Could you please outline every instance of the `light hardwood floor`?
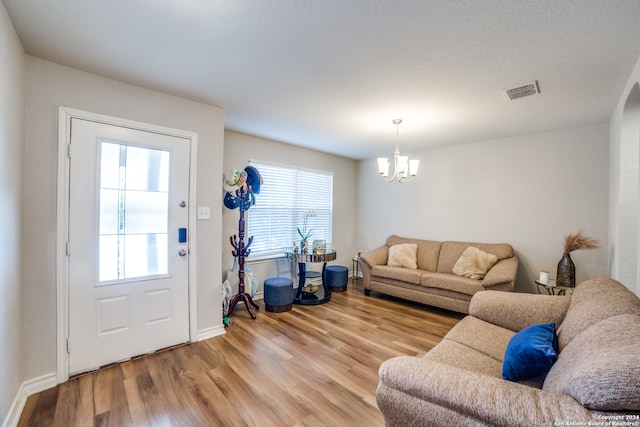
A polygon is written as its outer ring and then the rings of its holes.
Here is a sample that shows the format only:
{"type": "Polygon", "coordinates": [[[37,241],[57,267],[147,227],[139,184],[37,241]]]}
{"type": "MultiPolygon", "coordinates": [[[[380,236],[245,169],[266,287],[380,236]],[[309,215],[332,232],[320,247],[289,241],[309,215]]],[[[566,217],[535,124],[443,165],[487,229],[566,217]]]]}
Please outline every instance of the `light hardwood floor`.
{"type": "Polygon", "coordinates": [[[422,355],[436,344],[463,316],[458,314],[390,298],[374,293],[369,297],[363,296],[361,284],[350,282],[348,292],[332,294],[331,302],[316,306],[294,306],[293,310],[281,313],[267,313],[261,300],[257,320],[252,320],[244,307],[237,308],[225,335],[144,356],[75,378],[57,387],[32,396],[28,399],[18,426],[307,426],[383,426],[384,422],[375,402],[375,389],[378,382],[377,369],[383,361],[398,355],[422,355]]]}

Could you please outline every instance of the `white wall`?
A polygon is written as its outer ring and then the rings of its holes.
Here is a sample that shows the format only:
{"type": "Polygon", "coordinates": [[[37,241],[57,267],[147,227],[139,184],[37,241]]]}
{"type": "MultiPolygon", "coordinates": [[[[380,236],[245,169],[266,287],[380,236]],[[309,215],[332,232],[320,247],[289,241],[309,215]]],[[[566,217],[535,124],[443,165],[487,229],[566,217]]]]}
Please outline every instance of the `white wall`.
{"type": "Polygon", "coordinates": [[[198,133],[197,206],[211,206],[212,220],[197,222],[197,330],[203,330],[222,325],[222,315],[220,286],[217,279],[221,274],[220,234],[221,212],[221,189],[218,185],[222,171],[223,131],[223,109],[144,89],[27,56],[26,77],[27,97],[25,207],[25,250],[24,297],[25,377],[32,378],[56,371],[56,223],[57,131],[58,109],[60,105],[101,114],[190,131],[198,133]]]}
{"type": "MultiPolygon", "coordinates": [[[[610,271],[611,277],[623,281],[625,285],[635,292],[640,296],[640,276],[638,267],[637,252],[638,232],[638,212],[640,208],[638,204],[639,194],[624,196],[626,186],[620,184],[624,174],[637,176],[640,160],[637,155],[640,142],[640,135],[636,135],[636,147],[630,147],[631,141],[626,140],[623,147],[624,122],[625,106],[634,86],[640,82],[640,59],[633,70],[629,78],[625,89],[619,99],[617,107],[611,117],[609,125],[610,133],[610,177],[609,200],[609,241],[610,271]],[[631,256],[624,257],[622,252],[626,249],[621,247],[621,239],[625,237],[636,241],[636,247],[631,256]],[[635,266],[629,266],[621,265],[621,261],[635,263],[635,266]],[[626,215],[629,211],[633,211],[637,217],[633,218],[626,215]],[[621,224],[621,214],[628,226],[621,224]],[[625,272],[633,272],[632,277],[626,277],[625,272]],[[635,154],[633,159],[628,158],[631,152],[635,154]],[[632,202],[634,206],[621,207],[632,202]],[[623,155],[628,157],[623,159],[623,155]]],[[[637,192],[638,185],[636,181],[631,187],[637,192]]],[[[635,123],[633,127],[637,130],[639,124],[635,123]]]]}
{"type": "Polygon", "coordinates": [[[3,229],[0,250],[0,423],[4,422],[9,414],[13,401],[24,378],[22,334],[23,305],[22,292],[22,276],[21,272],[23,252],[22,247],[23,209],[24,136],[24,52],[3,5],[0,2],[0,218],[3,229]]]}
{"type": "Polygon", "coordinates": [[[557,264],[562,254],[563,236],[585,227],[586,234],[601,241],[603,248],[572,252],[578,282],[593,277],[608,275],[607,261],[608,131],[606,122],[557,131],[427,150],[409,155],[421,160],[419,177],[409,183],[384,183],[378,176],[375,158],[360,162],[359,178],[358,241],[363,250],[381,245],[390,234],[434,240],[450,240],[484,242],[505,242],[513,245],[520,262],[516,291],[536,292],[534,281],[541,269],[549,270],[551,277],[555,279],[557,264]]]}
{"type": "MultiPolygon", "coordinates": [[[[324,171],[334,172],[333,237],[332,247],[337,251],[338,258],[331,265],[343,265],[351,269],[351,259],[357,251],[356,238],[357,184],[357,161],[265,139],[227,131],[225,135],[224,162],[225,171],[235,168],[241,169],[247,166],[249,159],[324,171]]],[[[290,277],[296,283],[296,270],[291,271],[291,265],[284,259],[265,261],[253,261],[250,255],[246,260],[258,279],[258,294],[262,293],[264,280],[270,277],[290,277]]],[[[233,258],[228,236],[238,234],[238,210],[223,209],[222,265],[224,272],[233,266],[233,258]]],[[[222,176],[216,183],[222,188],[222,176]]],[[[309,269],[319,269],[319,266],[310,265],[309,269]]],[[[256,204],[260,203],[260,196],[256,195],[256,204]]],[[[251,215],[250,209],[246,215],[251,215]]],[[[270,184],[265,182],[265,186],[270,184]]]]}

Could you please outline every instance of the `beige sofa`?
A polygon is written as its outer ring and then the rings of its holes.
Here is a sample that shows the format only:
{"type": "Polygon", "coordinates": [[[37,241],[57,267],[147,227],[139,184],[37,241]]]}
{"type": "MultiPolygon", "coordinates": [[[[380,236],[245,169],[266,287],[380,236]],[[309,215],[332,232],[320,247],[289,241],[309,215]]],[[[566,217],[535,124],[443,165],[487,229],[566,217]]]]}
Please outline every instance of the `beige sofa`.
{"type": "Polygon", "coordinates": [[[453,328],[439,344],[422,357],[401,356],[385,361],[379,369],[380,380],[376,394],[378,405],[388,426],[487,426],[640,425],[640,299],[621,284],[611,279],[602,278],[589,280],[578,285],[571,296],[556,296],[495,292],[478,292],[471,301],[470,313],[453,328]],[[547,375],[520,382],[503,381],[501,368],[507,344],[515,333],[531,324],[556,322],[559,350],[557,360],[547,375]]]}
{"type": "Polygon", "coordinates": [[[508,244],[495,244],[447,241],[443,242],[406,238],[393,235],[386,239],[386,244],[372,250],[361,253],[359,257],[359,265],[363,275],[363,283],[366,296],[372,291],[467,314],[472,296],[480,291],[490,290],[513,291],[518,267],[518,261],[513,252],[513,248],[508,244]],[[454,266],[466,249],[471,246],[497,256],[497,262],[486,274],[482,280],[464,277],[453,273],[454,266]],[[417,244],[417,268],[396,267],[387,265],[391,246],[407,244],[417,244]]]}

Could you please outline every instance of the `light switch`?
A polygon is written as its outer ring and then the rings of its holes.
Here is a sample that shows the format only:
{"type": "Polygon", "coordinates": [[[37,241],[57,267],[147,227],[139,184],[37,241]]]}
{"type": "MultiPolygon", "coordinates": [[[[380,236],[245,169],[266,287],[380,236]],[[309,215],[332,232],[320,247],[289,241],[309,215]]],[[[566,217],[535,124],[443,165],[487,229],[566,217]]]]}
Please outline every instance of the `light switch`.
{"type": "Polygon", "coordinates": [[[210,207],[198,207],[197,214],[197,219],[200,220],[206,220],[210,219],[210,207]]]}

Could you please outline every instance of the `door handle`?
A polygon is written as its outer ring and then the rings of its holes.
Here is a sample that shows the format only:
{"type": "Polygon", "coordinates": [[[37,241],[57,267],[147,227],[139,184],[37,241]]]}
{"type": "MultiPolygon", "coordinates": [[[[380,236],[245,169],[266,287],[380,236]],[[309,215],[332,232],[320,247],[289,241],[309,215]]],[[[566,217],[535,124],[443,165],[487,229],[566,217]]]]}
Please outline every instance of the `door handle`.
{"type": "Polygon", "coordinates": [[[179,256],[183,257],[187,255],[187,251],[184,249],[180,249],[178,253],[179,255],[179,256]]]}

